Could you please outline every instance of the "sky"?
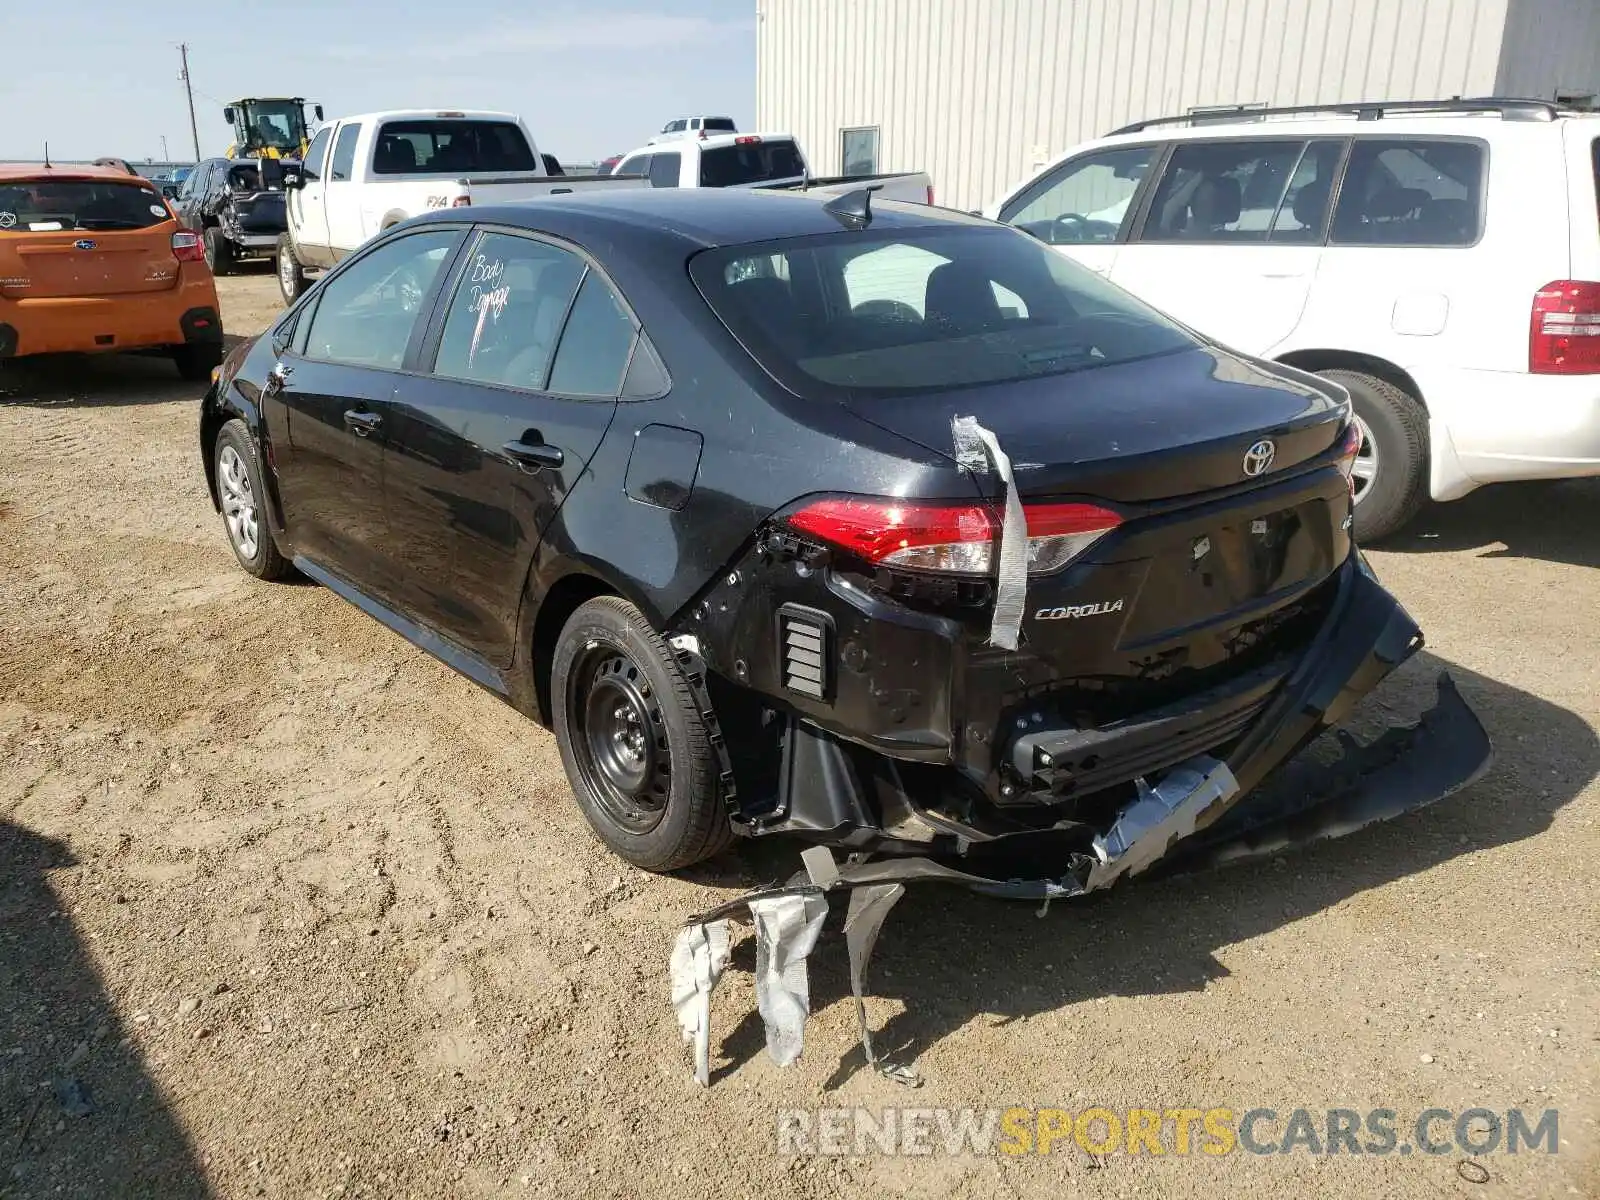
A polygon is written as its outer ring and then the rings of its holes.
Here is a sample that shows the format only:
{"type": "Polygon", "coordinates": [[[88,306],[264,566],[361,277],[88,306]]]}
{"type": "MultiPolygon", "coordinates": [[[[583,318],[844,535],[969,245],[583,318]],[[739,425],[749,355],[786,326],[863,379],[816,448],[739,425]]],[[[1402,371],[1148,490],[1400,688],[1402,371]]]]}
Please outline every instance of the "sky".
{"type": "Polygon", "coordinates": [[[70,33],[55,5],[0,0],[0,159],[38,160],[48,139],[53,158],[189,159],[194,151],[176,45],[187,41],[201,156],[220,154],[230,141],[221,106],[244,95],[298,95],[323,104],[327,118],[390,108],[481,108],[518,112],[542,149],[565,161],[590,161],[637,147],[675,115],[730,115],[742,128],[753,124],[755,99],[755,0],[694,0],[694,4],[643,0],[432,0],[273,0],[212,0],[204,4],[130,4],[125,0],[73,0],[70,33]]]}

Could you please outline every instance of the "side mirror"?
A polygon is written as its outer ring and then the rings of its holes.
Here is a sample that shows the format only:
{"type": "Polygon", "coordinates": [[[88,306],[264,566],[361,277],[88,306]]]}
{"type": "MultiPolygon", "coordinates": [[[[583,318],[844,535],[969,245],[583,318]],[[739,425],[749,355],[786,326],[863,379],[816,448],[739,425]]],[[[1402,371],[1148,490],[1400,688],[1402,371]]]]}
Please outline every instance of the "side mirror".
{"type": "Polygon", "coordinates": [[[226,123],[232,125],[235,120],[235,112],[234,108],[230,106],[225,106],[222,111],[226,123]]]}
{"type": "Polygon", "coordinates": [[[292,190],[302,188],[305,182],[304,177],[300,171],[285,169],[282,173],[282,185],[285,190],[292,190]]]}
{"type": "Polygon", "coordinates": [[[316,119],[320,122],[324,120],[324,113],[323,106],[319,103],[314,105],[314,112],[316,119]]]}

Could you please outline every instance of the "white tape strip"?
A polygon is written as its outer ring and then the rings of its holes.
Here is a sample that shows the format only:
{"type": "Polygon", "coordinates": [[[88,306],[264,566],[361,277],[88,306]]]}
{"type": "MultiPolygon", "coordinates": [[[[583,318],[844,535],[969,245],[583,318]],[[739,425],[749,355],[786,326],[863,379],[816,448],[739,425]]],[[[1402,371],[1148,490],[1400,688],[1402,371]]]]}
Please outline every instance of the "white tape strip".
{"type": "Polygon", "coordinates": [[[1025,511],[1014,484],[1012,465],[994,434],[979,424],[974,416],[954,418],[952,429],[958,463],[966,470],[977,470],[975,451],[979,446],[1005,487],[1005,509],[997,555],[996,595],[989,644],[1010,650],[1017,649],[1022,618],[1025,611],[1028,563],[1028,536],[1025,511]]]}

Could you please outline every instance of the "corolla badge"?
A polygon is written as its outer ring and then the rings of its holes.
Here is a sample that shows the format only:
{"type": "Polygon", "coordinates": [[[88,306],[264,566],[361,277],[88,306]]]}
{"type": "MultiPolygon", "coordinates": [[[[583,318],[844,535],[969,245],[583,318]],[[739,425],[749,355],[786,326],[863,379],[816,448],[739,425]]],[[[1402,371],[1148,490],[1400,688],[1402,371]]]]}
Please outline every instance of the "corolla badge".
{"type": "Polygon", "coordinates": [[[91,239],[80,239],[74,242],[74,248],[80,250],[86,251],[96,249],[97,243],[91,239]]]}
{"type": "Polygon", "coordinates": [[[1248,477],[1258,477],[1270,469],[1275,458],[1276,449],[1274,441],[1262,439],[1250,446],[1243,458],[1243,472],[1248,477]]]}
{"type": "Polygon", "coordinates": [[[1104,601],[1078,605],[1071,605],[1049,608],[1042,608],[1036,611],[1034,620],[1060,620],[1075,619],[1118,612],[1124,609],[1124,599],[1119,598],[1113,601],[1104,601]]]}

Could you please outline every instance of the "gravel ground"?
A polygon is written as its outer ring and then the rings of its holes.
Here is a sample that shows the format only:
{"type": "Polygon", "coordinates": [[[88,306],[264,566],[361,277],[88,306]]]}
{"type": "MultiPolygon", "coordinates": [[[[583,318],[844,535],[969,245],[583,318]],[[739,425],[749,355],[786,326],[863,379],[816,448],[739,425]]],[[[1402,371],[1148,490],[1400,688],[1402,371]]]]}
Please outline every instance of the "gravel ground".
{"type": "MultiPolygon", "coordinates": [[[[163,362],[107,359],[9,368],[0,377],[0,1196],[710,1196],[1169,1194],[1546,1197],[1600,1195],[1600,893],[1594,882],[1600,851],[1600,539],[1597,482],[1489,490],[1425,515],[1413,534],[1371,560],[1428,631],[1429,649],[1382,692],[1368,717],[1418,711],[1439,668],[1452,671],[1498,744],[1493,774],[1437,808],[1261,866],[1143,885],[1046,913],[936,889],[913,892],[891,918],[879,947],[867,1010],[883,1039],[927,1081],[912,1093],[862,1068],[840,939],[829,936],[813,958],[813,1016],[803,1061],[780,1071],[762,1053],[746,931],[714,1003],[713,1088],[692,1085],[666,1000],[666,952],[682,916],[793,867],[793,847],[746,847],[685,878],[657,878],[626,868],[587,835],[549,735],[321,588],[256,583],[235,566],[206,495],[195,446],[197,393],[163,362]],[[1423,1108],[1560,1109],[1560,1153],[1450,1155],[1089,1155],[1066,1139],[1046,1156],[815,1157],[779,1154],[774,1130],[780,1108],[921,1106],[1226,1107],[1397,1109],[1403,1124],[1423,1108]]],[[[221,280],[228,329],[259,330],[278,307],[270,277],[221,280]]]]}

